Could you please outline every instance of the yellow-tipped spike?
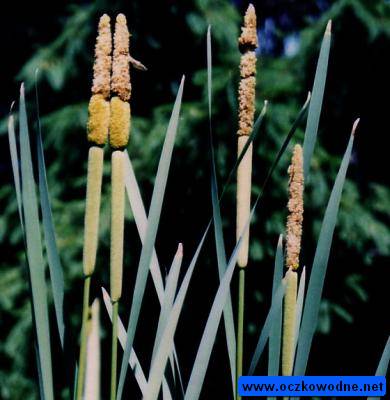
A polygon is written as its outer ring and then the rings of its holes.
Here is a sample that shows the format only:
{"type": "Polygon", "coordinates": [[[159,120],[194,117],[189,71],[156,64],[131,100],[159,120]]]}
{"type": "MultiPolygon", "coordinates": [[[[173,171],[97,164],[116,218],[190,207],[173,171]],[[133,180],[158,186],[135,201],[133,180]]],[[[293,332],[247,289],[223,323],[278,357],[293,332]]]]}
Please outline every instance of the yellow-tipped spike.
{"type": "Polygon", "coordinates": [[[99,220],[101,196],[101,189],[103,169],[103,149],[99,147],[94,146],[89,149],[88,162],[87,189],[86,202],[84,233],[83,267],[84,275],[88,276],[92,275],[95,267],[98,242],[98,236],[99,220]]]}
{"type": "Polygon", "coordinates": [[[110,281],[111,291],[110,295],[113,303],[118,301],[121,297],[122,287],[123,252],[124,228],[124,197],[125,193],[124,178],[124,153],[121,151],[114,151],[112,154],[112,181],[111,204],[111,272],[110,281]]]}
{"type": "Polygon", "coordinates": [[[110,96],[111,57],[112,45],[112,41],[110,23],[110,18],[105,14],[100,18],[95,48],[95,60],[93,68],[94,72],[92,90],[92,96],[90,100],[88,109],[89,115],[87,127],[88,141],[92,144],[102,146],[106,143],[108,135],[109,117],[109,105],[108,100],[110,96]]]}
{"type": "Polygon", "coordinates": [[[130,131],[130,108],[129,101],[131,94],[130,74],[129,65],[130,60],[129,49],[129,32],[127,26],[126,19],[123,14],[119,14],[116,19],[115,33],[114,37],[113,70],[111,82],[111,90],[115,95],[111,100],[110,133],[110,146],[114,149],[124,149],[128,143],[130,131]]]}
{"type": "Polygon", "coordinates": [[[289,377],[292,373],[294,360],[294,356],[296,317],[297,293],[297,273],[291,269],[287,270],[285,278],[286,284],[286,289],[284,301],[283,335],[282,358],[282,374],[289,377]]]}
{"type": "Polygon", "coordinates": [[[295,270],[299,267],[299,257],[301,245],[303,214],[303,194],[304,186],[303,163],[303,156],[302,147],[297,144],[294,148],[291,164],[288,170],[289,176],[289,195],[288,208],[289,212],[286,229],[286,266],[295,270]]]}
{"type": "Polygon", "coordinates": [[[128,143],[130,132],[130,121],[131,117],[130,108],[130,104],[127,102],[122,100],[118,97],[113,97],[110,103],[111,107],[110,120],[110,137],[109,135],[110,146],[114,149],[122,149],[126,147],[128,143]]]}
{"type": "Polygon", "coordinates": [[[103,95],[99,94],[96,94],[91,97],[88,108],[89,116],[87,125],[88,141],[92,144],[100,146],[104,146],[107,141],[108,132],[110,116],[110,106],[109,102],[104,99],[103,95]]]}

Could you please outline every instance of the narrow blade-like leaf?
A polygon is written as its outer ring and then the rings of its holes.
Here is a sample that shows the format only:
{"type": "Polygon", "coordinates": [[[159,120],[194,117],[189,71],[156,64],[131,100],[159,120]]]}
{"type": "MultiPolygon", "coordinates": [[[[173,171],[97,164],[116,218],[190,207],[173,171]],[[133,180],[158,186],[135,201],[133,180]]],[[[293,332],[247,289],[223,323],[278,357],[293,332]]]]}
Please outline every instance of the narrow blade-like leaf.
{"type": "Polygon", "coordinates": [[[239,250],[242,244],[242,238],[244,233],[248,228],[258,202],[258,199],[251,211],[250,217],[246,223],[244,228],[228,262],[226,271],[221,281],[212,305],[208,318],[197,353],[187,388],[185,394],[184,400],[196,400],[199,398],[215,341],[220,319],[227,300],[230,289],[230,285],[237,260],[239,250]]]}
{"type": "Polygon", "coordinates": [[[211,354],[222,311],[226,301],[230,283],[234,268],[234,265],[238,256],[238,251],[242,242],[242,235],[248,228],[250,221],[257,206],[261,199],[265,189],[275,169],[298,126],[306,112],[310,97],[309,96],[293,124],[282,145],[274,161],[269,170],[261,190],[256,199],[249,218],[237,243],[230,258],[224,277],[220,284],[218,291],[213,303],[197,354],[185,396],[185,400],[198,400],[211,354]]]}
{"type": "Polygon", "coordinates": [[[18,211],[22,229],[24,236],[24,225],[22,209],[22,197],[20,184],[21,180],[20,177],[19,164],[19,160],[16,142],[14,123],[14,116],[10,114],[8,122],[8,135],[10,151],[14,182],[15,189],[17,201],[18,211]]]}
{"type": "Polygon", "coordinates": [[[32,296],[33,311],[38,348],[39,358],[39,363],[45,400],[51,400],[54,398],[50,338],[47,295],[47,287],[45,277],[45,266],[43,258],[43,253],[37,200],[31,153],[24,93],[24,88],[22,84],[20,95],[20,106],[19,113],[20,135],[21,172],[22,182],[22,199],[28,262],[32,296]]]}
{"type": "Polygon", "coordinates": [[[304,375],[305,373],[310,350],[313,337],[317,326],[319,310],[324,282],[330,251],[333,235],[337,220],[337,216],[343,188],[350,159],[354,140],[354,134],[358,121],[358,119],[354,125],[352,133],[332,190],[325,213],[318,241],[309,282],[299,336],[297,352],[294,370],[294,375],[304,375]]]}
{"type": "MultiPolygon", "coordinates": [[[[216,246],[217,259],[219,278],[221,282],[227,267],[226,253],[223,234],[221,214],[218,198],[218,192],[216,170],[212,134],[212,119],[211,115],[212,107],[212,60],[211,37],[211,29],[209,25],[207,33],[207,64],[208,86],[208,99],[210,144],[211,160],[211,187],[213,214],[215,242],[216,246]]],[[[227,345],[232,383],[233,394],[235,394],[236,366],[235,367],[236,353],[236,341],[235,334],[233,313],[231,295],[229,291],[225,307],[223,312],[227,345]]]]}
{"type": "Polygon", "coordinates": [[[295,342],[294,347],[294,357],[292,358],[295,358],[296,347],[297,345],[299,335],[299,331],[301,322],[304,299],[306,280],[306,269],[304,266],[302,272],[300,279],[297,298],[296,312],[295,333],[294,338],[295,342]]]}
{"type": "MultiPolygon", "coordinates": [[[[282,321],[282,310],[280,309],[273,320],[269,337],[268,373],[268,376],[277,376],[279,373],[280,354],[282,321]]],[[[272,304],[274,304],[276,300],[276,292],[283,278],[283,267],[284,263],[283,250],[283,236],[280,234],[276,251],[275,260],[272,291],[272,304]]]]}
{"type": "Polygon", "coordinates": [[[327,72],[331,38],[331,21],[329,21],[324,35],[321,47],[316,70],[312,92],[312,98],[309,109],[303,147],[304,167],[304,178],[307,182],[309,173],[310,165],[316,141],[322,105],[325,86],[327,72]]]}
{"type": "Polygon", "coordinates": [[[176,292],[178,279],[183,256],[183,251],[182,246],[180,243],[179,245],[173,261],[168,275],[164,298],[160,313],[157,330],[155,337],[154,345],[152,355],[152,360],[151,364],[153,364],[154,359],[157,349],[161,342],[161,338],[166,326],[169,315],[173,305],[176,292]]]}
{"type": "Polygon", "coordinates": [[[123,392],[129,358],[138,322],[148,274],[156,237],[168,175],[174,144],[178,125],[184,82],[183,76],[178,92],[167,131],[163,147],[159,164],[149,212],[148,221],[144,244],[142,248],[137,274],[130,314],[127,332],[127,339],[121,367],[117,396],[117,400],[121,400],[123,392]]]}
{"type": "Polygon", "coordinates": [[[274,300],[268,313],[253,354],[249,370],[247,375],[253,375],[264,349],[268,339],[270,335],[271,329],[274,323],[282,308],[282,301],[284,296],[285,290],[285,284],[283,280],[279,285],[279,286],[275,293],[274,300]]]}
{"type": "MultiPolygon", "coordinates": [[[[147,218],[139,187],[132,164],[127,151],[125,151],[125,186],[127,195],[132,211],[139,235],[142,243],[144,244],[147,226],[147,218]]],[[[160,305],[162,305],[164,294],[164,286],[158,259],[154,248],[150,265],[150,270],[153,282],[160,305]]],[[[178,375],[180,386],[183,392],[182,376],[176,349],[174,346],[173,353],[173,358],[178,375]]]]}
{"type": "MultiPolygon", "coordinates": [[[[144,373],[134,349],[132,349],[131,354],[129,359],[129,363],[134,373],[135,378],[142,393],[144,395],[147,383],[144,373]]],[[[120,317],[118,317],[118,339],[123,349],[126,342],[126,331],[120,317]]],[[[102,291],[103,299],[106,309],[112,322],[112,304],[111,299],[107,291],[102,287],[101,289],[102,291]]]]}
{"type": "MultiPolygon", "coordinates": [[[[125,164],[124,168],[125,172],[125,186],[127,195],[142,244],[144,245],[147,226],[147,217],[144,205],[142,199],[138,183],[127,151],[125,151],[125,164]]],[[[150,270],[152,278],[160,304],[162,304],[164,293],[164,286],[160,267],[155,249],[153,249],[152,259],[150,265],[150,270]]]]}
{"type": "Polygon", "coordinates": [[[38,92],[36,87],[37,120],[38,118],[37,143],[37,153],[39,180],[39,191],[42,216],[42,222],[46,249],[50,273],[55,310],[58,331],[62,347],[64,350],[65,332],[65,326],[63,310],[64,304],[64,282],[63,269],[61,263],[57,246],[48,188],[45,163],[42,140],[42,132],[39,111],[38,92]]]}
{"type": "Polygon", "coordinates": [[[196,263],[210,226],[209,224],[197,248],[182,282],[174,304],[169,315],[168,319],[152,364],[149,376],[147,389],[143,400],[153,400],[157,398],[160,390],[161,381],[162,381],[168,357],[172,353],[174,336],[184,301],[189,285],[196,263]]]}
{"type": "MultiPolygon", "coordinates": [[[[389,364],[390,358],[390,335],[389,337],[386,344],[384,349],[375,374],[375,376],[386,376],[389,364]]],[[[370,397],[366,400],[375,400],[380,399],[379,397],[370,397]]]]}

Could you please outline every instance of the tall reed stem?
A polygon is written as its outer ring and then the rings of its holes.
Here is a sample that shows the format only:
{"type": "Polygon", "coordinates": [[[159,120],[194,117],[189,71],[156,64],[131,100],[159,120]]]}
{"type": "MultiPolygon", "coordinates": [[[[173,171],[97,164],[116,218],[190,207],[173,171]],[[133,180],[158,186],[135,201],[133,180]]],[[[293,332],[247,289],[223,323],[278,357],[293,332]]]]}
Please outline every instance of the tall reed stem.
{"type": "Polygon", "coordinates": [[[82,312],[82,322],[81,333],[80,346],[79,365],[77,381],[77,400],[82,400],[83,394],[84,383],[85,373],[86,355],[87,335],[87,326],[89,314],[89,300],[90,292],[91,276],[86,276],[84,279],[83,309],[82,312]]]}
{"type": "Polygon", "coordinates": [[[116,400],[117,384],[117,342],[118,320],[118,309],[119,303],[117,302],[113,302],[112,325],[112,346],[111,369],[111,383],[110,396],[110,400],[116,400]]]}
{"type": "Polygon", "coordinates": [[[238,308],[237,331],[237,341],[236,364],[236,381],[237,395],[237,399],[242,399],[238,394],[238,378],[242,375],[243,367],[243,347],[244,325],[244,315],[245,293],[245,269],[240,267],[239,272],[239,281],[238,304],[238,308]]]}

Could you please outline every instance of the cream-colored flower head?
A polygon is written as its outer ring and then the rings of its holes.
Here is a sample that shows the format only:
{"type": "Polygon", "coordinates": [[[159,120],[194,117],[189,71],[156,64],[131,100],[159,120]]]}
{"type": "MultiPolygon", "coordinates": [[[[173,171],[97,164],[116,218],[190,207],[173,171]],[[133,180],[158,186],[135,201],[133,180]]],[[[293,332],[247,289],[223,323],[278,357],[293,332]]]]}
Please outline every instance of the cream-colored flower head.
{"type": "Polygon", "coordinates": [[[112,43],[112,39],[110,23],[110,18],[108,15],[104,14],[100,19],[98,27],[98,34],[95,47],[95,60],[93,68],[93,76],[92,95],[101,94],[105,99],[109,99],[110,95],[111,60],[112,43]]]}
{"type": "Polygon", "coordinates": [[[95,48],[95,59],[93,69],[93,77],[92,94],[88,108],[89,116],[87,126],[87,134],[88,140],[92,145],[102,146],[106,143],[108,134],[109,118],[109,106],[110,88],[111,68],[112,36],[111,34],[110,19],[108,15],[104,14],[100,19],[98,27],[98,33],[95,48]]]}
{"type": "Polygon", "coordinates": [[[129,51],[129,41],[130,35],[128,30],[126,18],[123,14],[119,14],[116,19],[114,39],[113,64],[111,82],[111,88],[112,94],[118,96],[123,101],[129,101],[131,93],[130,75],[129,64],[130,60],[129,51]]]}
{"type": "Polygon", "coordinates": [[[244,22],[244,26],[242,29],[242,33],[239,39],[239,46],[242,53],[240,64],[240,76],[241,78],[238,91],[239,103],[239,124],[237,134],[240,136],[248,136],[251,134],[253,127],[255,107],[256,67],[256,59],[255,50],[257,46],[256,15],[255,10],[252,4],[250,4],[245,15],[244,22]]]}
{"type": "Polygon", "coordinates": [[[301,245],[303,214],[304,209],[303,202],[304,179],[303,170],[303,158],[302,147],[297,144],[294,148],[291,164],[288,170],[289,176],[289,194],[288,209],[289,213],[287,221],[286,232],[286,266],[295,270],[298,268],[301,245]]]}
{"type": "Polygon", "coordinates": [[[255,9],[253,5],[249,3],[249,5],[244,18],[244,25],[242,28],[242,32],[239,38],[239,42],[240,50],[244,52],[249,49],[252,50],[256,49],[258,47],[257,28],[257,22],[255,9]]]}

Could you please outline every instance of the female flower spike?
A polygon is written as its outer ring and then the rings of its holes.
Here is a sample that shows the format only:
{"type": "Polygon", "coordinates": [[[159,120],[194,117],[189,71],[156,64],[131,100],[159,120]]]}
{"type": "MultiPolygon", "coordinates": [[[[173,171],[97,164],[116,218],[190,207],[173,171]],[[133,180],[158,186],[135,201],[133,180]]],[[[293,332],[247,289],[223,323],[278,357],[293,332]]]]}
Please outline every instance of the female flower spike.
{"type": "MultiPolygon", "coordinates": [[[[238,156],[240,155],[251,133],[253,128],[255,104],[256,68],[256,59],[255,50],[258,45],[256,25],[256,15],[254,7],[251,3],[246,12],[244,19],[244,24],[241,35],[238,40],[241,53],[240,70],[240,76],[241,78],[238,91],[239,103],[238,142],[238,156]]],[[[253,149],[251,144],[248,148],[237,170],[237,206],[236,237],[238,241],[250,216],[251,182],[252,166],[252,157],[253,149]]],[[[248,262],[249,238],[249,227],[244,234],[242,246],[239,251],[238,262],[239,267],[246,267],[248,262]]]]}
{"type": "Polygon", "coordinates": [[[130,70],[129,40],[130,36],[127,26],[126,18],[123,14],[119,14],[116,19],[114,39],[113,64],[111,83],[111,89],[113,96],[111,100],[110,133],[110,146],[114,149],[122,149],[126,147],[128,143],[130,130],[130,106],[129,102],[131,95],[130,70]]]}
{"type": "Polygon", "coordinates": [[[110,18],[105,14],[100,18],[98,29],[98,34],[95,47],[95,60],[93,70],[93,75],[92,96],[90,100],[88,111],[89,111],[89,116],[87,128],[88,132],[88,139],[91,144],[102,146],[106,143],[108,135],[109,115],[110,80],[111,72],[111,62],[112,40],[110,22],[110,18]]]}
{"type": "Polygon", "coordinates": [[[87,332],[87,327],[90,301],[89,297],[91,278],[95,268],[98,243],[98,237],[102,182],[104,155],[103,147],[107,141],[110,116],[109,98],[110,94],[111,59],[112,43],[110,19],[106,14],[100,18],[95,48],[95,57],[93,71],[92,95],[88,107],[89,115],[87,125],[87,136],[90,146],[88,157],[87,174],[86,205],[84,225],[83,267],[84,279],[84,294],[80,345],[79,368],[77,383],[77,392],[76,399],[81,400],[83,396],[86,362],[87,332]]]}
{"type": "MultiPolygon", "coordinates": [[[[240,80],[238,92],[239,112],[237,136],[237,157],[240,156],[248,140],[253,128],[255,104],[256,68],[256,59],[255,50],[258,46],[256,23],[256,15],[254,7],[250,4],[245,15],[241,34],[238,40],[239,48],[241,53],[240,68],[240,80]]],[[[242,373],[243,345],[244,319],[245,285],[245,268],[248,263],[249,239],[249,229],[246,225],[250,217],[251,195],[252,158],[253,150],[252,143],[247,149],[237,169],[237,195],[236,228],[236,240],[238,242],[242,234],[242,242],[238,254],[237,262],[239,269],[239,282],[238,305],[236,362],[236,371],[237,379],[242,373]]],[[[242,398],[237,394],[237,400],[242,398]]]]}
{"type": "Polygon", "coordinates": [[[109,142],[112,149],[111,168],[111,241],[110,264],[110,285],[111,299],[113,308],[111,371],[111,382],[110,399],[115,400],[117,388],[117,334],[118,306],[122,291],[123,256],[125,192],[124,179],[124,150],[129,142],[130,124],[130,106],[129,102],[131,94],[130,71],[130,63],[132,59],[129,53],[129,41],[130,37],[125,16],[120,13],[116,19],[114,38],[113,63],[111,82],[111,90],[113,95],[110,105],[110,127],[109,142]]]}
{"type": "Polygon", "coordinates": [[[299,257],[301,245],[303,214],[303,194],[304,186],[303,163],[303,156],[302,147],[298,144],[294,147],[291,165],[288,170],[289,176],[289,194],[288,209],[289,213],[287,221],[286,232],[286,266],[295,270],[299,267],[299,257]]]}
{"type": "Polygon", "coordinates": [[[284,302],[283,331],[282,362],[282,374],[288,376],[292,374],[294,361],[295,348],[295,344],[297,293],[297,284],[298,278],[296,270],[299,266],[299,258],[301,245],[303,214],[303,196],[304,186],[303,163],[303,156],[302,147],[298,144],[294,147],[291,164],[288,170],[289,178],[289,195],[288,208],[289,214],[287,219],[286,234],[286,266],[288,269],[285,277],[286,285],[286,292],[284,302]]]}

